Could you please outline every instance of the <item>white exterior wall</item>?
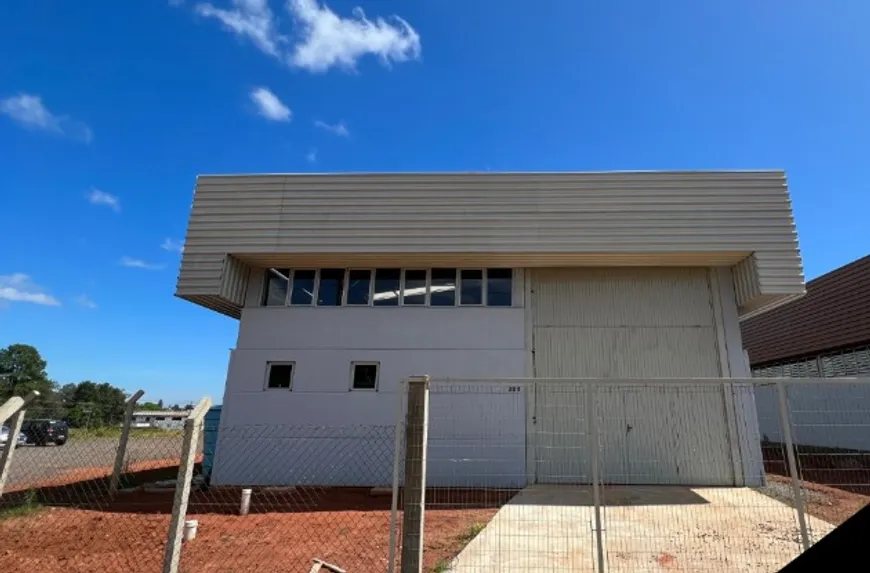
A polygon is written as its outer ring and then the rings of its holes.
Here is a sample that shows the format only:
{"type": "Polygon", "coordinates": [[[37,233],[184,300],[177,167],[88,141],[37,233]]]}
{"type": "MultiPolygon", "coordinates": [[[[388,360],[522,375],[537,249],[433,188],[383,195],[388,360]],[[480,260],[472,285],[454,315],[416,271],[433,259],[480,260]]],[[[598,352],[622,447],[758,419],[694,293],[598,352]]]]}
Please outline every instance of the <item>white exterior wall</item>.
{"type": "MultiPolygon", "coordinates": [[[[383,485],[391,484],[395,425],[401,380],[413,375],[428,374],[433,377],[524,377],[525,370],[524,308],[470,307],[251,307],[243,309],[237,346],[231,353],[212,483],[252,484],[383,485]],[[378,392],[349,390],[352,361],[380,361],[378,392]],[[277,389],[264,390],[268,361],[295,361],[292,391],[277,389]]],[[[480,394],[475,398],[433,392],[430,401],[431,412],[448,412],[463,424],[464,435],[504,431],[525,432],[525,410],[502,417],[500,429],[482,428],[475,414],[483,407],[491,407],[490,396],[480,394]]],[[[461,439],[447,417],[434,415],[430,425],[431,463],[429,467],[429,484],[444,485],[466,479],[467,473],[493,472],[492,466],[480,455],[479,469],[466,465],[460,473],[452,463],[437,464],[461,439]]],[[[505,460],[504,470],[522,476],[524,465],[524,445],[505,460]]],[[[259,301],[260,276],[251,279],[249,304],[259,301]]],[[[515,304],[521,304],[522,272],[515,272],[515,304]]]]}
{"type": "MultiPolygon", "coordinates": [[[[514,308],[342,307],[258,307],[261,294],[261,272],[251,279],[236,348],[231,354],[213,482],[217,483],[252,484],[387,485],[391,479],[395,420],[399,403],[400,379],[423,373],[436,378],[516,378],[530,375],[530,342],[522,281],[536,271],[515,271],[514,308]],[[378,392],[350,391],[351,362],[380,361],[378,392]],[[293,390],[264,389],[268,361],[295,361],[293,390]]],[[[534,405],[524,386],[519,394],[508,392],[509,383],[499,383],[482,392],[481,385],[433,384],[430,400],[429,483],[433,485],[460,485],[521,486],[536,475],[527,465],[527,420],[534,405]]],[[[709,278],[714,310],[697,309],[706,346],[686,353],[676,348],[648,348],[643,355],[624,356],[614,363],[619,369],[583,374],[607,377],[704,375],[746,377],[748,368],[744,361],[734,293],[728,268],[710,269],[709,278]],[[714,366],[692,366],[698,355],[712,349],[714,366]],[[662,363],[658,353],[675,362],[685,358],[689,363],[662,363]],[[635,372],[624,369],[633,363],[635,372]]],[[[744,386],[734,388],[728,430],[735,437],[736,483],[761,484],[761,458],[753,392],[744,386]]],[[[625,307],[625,296],[608,304],[580,304],[599,318],[592,321],[617,326],[641,311],[625,307]]],[[[666,283],[652,281],[629,299],[670,297],[666,283]]],[[[594,344],[583,346],[589,364],[601,364],[607,349],[594,344]]],[[[672,312],[647,311],[666,331],[678,325],[672,312]]],[[[575,285],[586,298],[609,296],[594,285],[575,285]]],[[[546,313],[557,321],[563,320],[566,309],[551,309],[546,313]]],[[[570,376],[568,372],[538,372],[538,376],[570,376]]],[[[688,302],[702,305],[706,296],[702,292],[688,302]]],[[[689,300],[684,294],[674,300],[689,300]]]]}

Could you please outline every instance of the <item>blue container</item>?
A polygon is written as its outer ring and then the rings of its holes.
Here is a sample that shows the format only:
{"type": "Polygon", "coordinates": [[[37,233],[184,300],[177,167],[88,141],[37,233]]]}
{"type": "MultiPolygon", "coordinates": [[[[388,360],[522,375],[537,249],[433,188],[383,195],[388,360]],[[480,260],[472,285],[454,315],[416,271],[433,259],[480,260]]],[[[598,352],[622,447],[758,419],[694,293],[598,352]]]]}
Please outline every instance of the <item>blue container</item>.
{"type": "Polygon", "coordinates": [[[217,442],[222,405],[212,406],[206,414],[204,418],[203,439],[203,458],[202,471],[206,481],[210,478],[217,442]]]}

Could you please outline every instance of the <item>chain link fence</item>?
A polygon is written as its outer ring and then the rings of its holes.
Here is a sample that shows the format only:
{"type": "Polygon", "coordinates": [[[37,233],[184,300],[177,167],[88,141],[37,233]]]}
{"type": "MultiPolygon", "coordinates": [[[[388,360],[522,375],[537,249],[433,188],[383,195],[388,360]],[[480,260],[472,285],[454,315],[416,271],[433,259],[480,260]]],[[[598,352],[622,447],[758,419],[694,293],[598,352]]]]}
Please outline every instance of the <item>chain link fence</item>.
{"type": "Polygon", "coordinates": [[[863,442],[870,433],[870,380],[491,380],[433,380],[429,383],[426,446],[407,467],[425,467],[426,498],[421,555],[425,572],[532,571],[634,572],[667,570],[776,572],[870,501],[870,445],[863,442]]]}
{"type": "Polygon", "coordinates": [[[316,559],[349,572],[416,571],[417,563],[427,572],[540,571],[776,571],[870,501],[870,380],[829,379],[679,380],[414,380],[397,405],[397,425],[233,425],[204,415],[209,402],[199,404],[182,426],[131,428],[125,449],[116,413],[79,417],[65,433],[52,411],[36,402],[27,405],[21,441],[8,465],[0,505],[0,569],[5,573],[101,571],[186,573],[308,571],[316,559]]]}
{"type": "Polygon", "coordinates": [[[17,444],[9,462],[0,504],[0,569],[6,573],[31,572],[69,572],[103,570],[130,573],[157,571],[162,559],[173,496],[160,495],[159,483],[173,480],[177,473],[182,443],[181,432],[151,428],[132,428],[123,455],[119,456],[124,414],[89,403],[65,404],[65,415],[54,405],[43,405],[37,400],[26,406],[19,434],[13,437],[13,419],[6,422],[7,440],[15,439],[17,444]]]}
{"type": "Polygon", "coordinates": [[[315,559],[355,572],[385,572],[390,554],[391,488],[394,460],[395,426],[292,426],[240,425],[219,427],[213,466],[209,475],[204,475],[201,466],[196,466],[186,519],[197,521],[196,538],[183,544],[179,569],[183,572],[218,571],[248,572],[308,571],[315,559]]]}

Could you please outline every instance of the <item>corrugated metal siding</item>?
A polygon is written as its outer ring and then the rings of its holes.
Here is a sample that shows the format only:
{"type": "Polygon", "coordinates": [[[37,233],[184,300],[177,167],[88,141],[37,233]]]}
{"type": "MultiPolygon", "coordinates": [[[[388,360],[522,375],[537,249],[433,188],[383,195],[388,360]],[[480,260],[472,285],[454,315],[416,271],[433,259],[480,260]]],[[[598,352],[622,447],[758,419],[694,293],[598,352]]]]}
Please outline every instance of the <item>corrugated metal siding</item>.
{"type": "Polygon", "coordinates": [[[870,343],[870,255],[808,282],[805,297],[743,322],[741,326],[744,346],[748,352],[753,366],[757,366],[825,352],[825,351],[870,343]]]}
{"type": "Polygon", "coordinates": [[[568,328],[536,328],[535,337],[537,375],[544,377],[605,377],[621,378],[644,377],[719,377],[715,328],[664,327],[660,328],[638,327],[606,328],[568,328]]]}
{"type": "Polygon", "coordinates": [[[690,253],[718,253],[726,255],[715,264],[733,264],[754,252],[758,260],[758,294],[768,298],[802,291],[803,281],[793,220],[783,172],[528,173],[383,174],[206,176],[198,177],[178,286],[179,297],[220,297],[220,267],[227,253],[247,262],[289,260],[293,255],[371,255],[428,254],[526,255],[531,261],[504,260],[504,266],[540,266],[544,264],[578,264],[565,254],[622,257],[626,264],[640,265],[646,255],[661,260],[673,255],[685,258],[690,253]],[[535,264],[534,254],[551,257],[535,264]]]}
{"type": "Polygon", "coordinates": [[[220,296],[235,305],[239,307],[244,306],[250,273],[250,268],[245,264],[232,256],[227,256],[224,262],[221,280],[220,296]]]}
{"type": "MultiPolygon", "coordinates": [[[[723,393],[721,387],[659,386],[641,381],[651,378],[720,377],[720,361],[711,288],[706,269],[637,269],[537,269],[531,270],[534,360],[536,377],[612,378],[615,382],[600,384],[595,409],[599,426],[603,479],[610,484],[654,484],[733,485],[734,480],[723,393]],[[641,379],[634,384],[625,379],[641,379]]],[[[537,383],[535,399],[535,474],[538,482],[577,483],[588,481],[588,439],[584,418],[587,395],[581,383],[537,383]]]]}
{"type": "Polygon", "coordinates": [[[707,273],[705,268],[597,268],[578,268],[574,269],[533,269],[535,295],[535,322],[537,326],[635,327],[696,326],[713,327],[713,322],[707,273]]]}

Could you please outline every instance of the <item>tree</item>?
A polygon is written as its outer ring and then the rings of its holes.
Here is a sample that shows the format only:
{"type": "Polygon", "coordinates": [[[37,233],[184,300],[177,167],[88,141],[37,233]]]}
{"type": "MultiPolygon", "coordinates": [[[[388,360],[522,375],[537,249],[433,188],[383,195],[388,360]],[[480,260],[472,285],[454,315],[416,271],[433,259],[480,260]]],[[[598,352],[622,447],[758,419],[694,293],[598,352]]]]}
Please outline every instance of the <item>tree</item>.
{"type": "Polygon", "coordinates": [[[35,347],[23,344],[14,344],[0,350],[0,400],[5,400],[12,396],[22,396],[33,390],[39,391],[45,400],[55,390],[56,384],[49,379],[45,370],[47,364],[35,347]]]}
{"type": "Polygon", "coordinates": [[[162,405],[162,401],[158,401],[157,403],[153,402],[146,402],[139,405],[137,409],[144,411],[158,411],[163,409],[162,405]]]}
{"type": "Polygon", "coordinates": [[[117,424],[122,421],[126,396],[123,390],[106,383],[97,383],[90,381],[84,381],[75,386],[70,402],[65,403],[69,409],[68,420],[72,427],[94,427],[117,424]]]}

